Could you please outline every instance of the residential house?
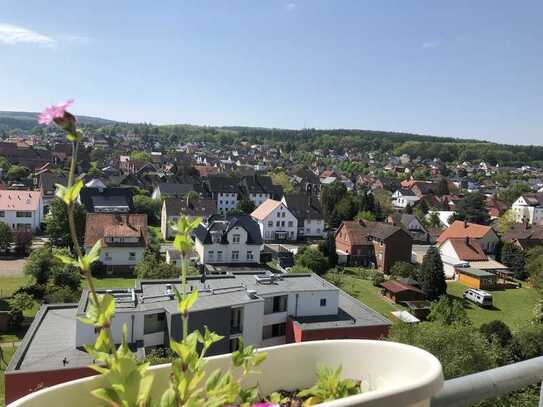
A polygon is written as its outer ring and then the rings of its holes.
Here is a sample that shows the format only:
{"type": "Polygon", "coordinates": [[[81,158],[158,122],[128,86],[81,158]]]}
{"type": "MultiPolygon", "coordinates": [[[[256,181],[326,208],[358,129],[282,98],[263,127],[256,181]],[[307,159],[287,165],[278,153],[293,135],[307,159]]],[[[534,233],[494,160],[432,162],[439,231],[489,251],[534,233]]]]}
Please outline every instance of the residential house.
{"type": "Polygon", "coordinates": [[[499,238],[496,233],[492,228],[493,227],[462,221],[455,221],[440,235],[437,241],[439,245],[450,238],[455,239],[464,239],[468,238],[477,240],[480,244],[485,254],[495,255],[499,242],[499,238]]]}
{"type": "Polygon", "coordinates": [[[384,223],[360,220],[358,221],[343,221],[337,231],[335,237],[336,249],[340,263],[345,263],[351,265],[357,265],[368,266],[373,264],[380,271],[388,274],[392,266],[397,262],[401,261],[410,263],[411,259],[413,241],[410,235],[405,231],[402,228],[384,223]]]}
{"type": "Polygon", "coordinates": [[[423,301],[426,299],[426,295],[424,293],[420,288],[403,283],[399,281],[393,280],[388,280],[381,284],[383,295],[387,297],[396,303],[402,303],[408,301],[423,301]]]}
{"type": "Polygon", "coordinates": [[[256,264],[260,263],[260,254],[263,243],[260,229],[257,223],[252,218],[245,214],[233,216],[223,216],[217,215],[204,220],[193,233],[195,240],[195,251],[198,253],[200,264],[256,264]]]}
{"type": "Polygon", "coordinates": [[[53,174],[47,171],[40,174],[38,180],[38,189],[41,191],[44,203],[44,206],[46,206],[55,198],[56,188],[56,184],[66,185],[67,181],[66,177],[58,175],[53,174]]]}
{"type": "Polygon", "coordinates": [[[241,191],[247,199],[254,203],[255,207],[258,207],[268,199],[282,199],[283,191],[281,186],[273,184],[270,176],[254,175],[242,177],[240,184],[241,191]]]}
{"type": "Polygon", "coordinates": [[[88,213],[126,213],[133,212],[133,194],[130,188],[95,188],[83,187],[80,192],[79,201],[85,208],[88,213]]]}
{"type": "Polygon", "coordinates": [[[412,238],[414,243],[418,244],[431,243],[431,236],[427,229],[415,214],[410,214],[394,213],[388,217],[387,222],[395,226],[400,227],[406,231],[412,238]]]}
{"type": "Polygon", "coordinates": [[[538,246],[543,246],[543,225],[533,225],[526,223],[518,223],[513,225],[503,234],[502,239],[505,242],[511,242],[523,250],[526,251],[538,246]]]}
{"type": "Polygon", "coordinates": [[[297,240],[298,226],[298,220],[284,202],[268,199],[251,213],[251,217],[257,222],[262,236],[265,241],[284,240],[297,240]]]}
{"type": "Polygon", "coordinates": [[[543,224],[543,195],[542,191],[537,193],[524,193],[513,203],[512,208],[516,221],[520,223],[538,224],[539,225],[543,224]]]}
{"type": "MultiPolygon", "coordinates": [[[[269,346],[313,340],[356,339],[379,339],[388,335],[390,321],[333,285],[315,274],[277,275],[266,273],[232,273],[209,276],[203,280],[201,276],[188,276],[187,289],[199,291],[199,297],[191,310],[188,328],[190,332],[198,330],[202,332],[206,326],[222,338],[208,350],[209,356],[237,351],[240,337],[248,345],[260,348],[269,346]]],[[[47,304],[42,306],[5,372],[6,402],[10,403],[37,389],[96,374],[89,366],[93,363],[93,357],[83,350],[83,346],[95,342],[97,333],[93,327],[77,319],[84,316],[89,306],[89,291],[85,288],[78,304],[47,304]]],[[[182,336],[182,319],[173,290],[180,290],[180,279],[165,280],[138,280],[134,288],[108,290],[118,304],[111,326],[111,335],[115,344],[121,343],[123,325],[127,327],[129,346],[135,346],[142,357],[157,347],[165,347],[173,340],[180,341],[182,336]]]]}
{"type": "Polygon", "coordinates": [[[209,176],[206,185],[211,196],[216,202],[217,209],[221,214],[225,214],[237,207],[240,197],[239,180],[233,177],[217,176],[209,176]]]}
{"type": "Polygon", "coordinates": [[[183,198],[190,192],[197,191],[193,183],[181,183],[161,182],[156,185],[154,189],[151,197],[154,199],[175,198],[183,198]]]}
{"type": "Polygon", "coordinates": [[[185,216],[193,218],[198,217],[205,219],[217,213],[216,200],[200,198],[192,201],[188,199],[174,198],[166,198],[163,202],[161,210],[161,234],[163,238],[167,240],[173,238],[175,234],[171,226],[176,223],[181,216],[185,216]]]}
{"type": "Polygon", "coordinates": [[[404,209],[410,206],[412,206],[421,198],[415,194],[412,190],[404,188],[395,191],[392,195],[392,205],[396,208],[400,209],[404,209]]]}
{"type": "Polygon", "coordinates": [[[86,220],[84,246],[86,251],[90,250],[96,242],[100,240],[102,247],[99,260],[107,271],[132,271],[135,265],[143,259],[144,252],[149,243],[147,219],[147,214],[95,213],[88,213],[86,220]]]}
{"type": "Polygon", "coordinates": [[[448,238],[439,243],[439,250],[444,267],[445,276],[450,279],[454,278],[467,285],[473,288],[492,289],[496,286],[498,273],[508,274],[508,270],[506,266],[488,257],[481,244],[481,240],[466,237],[464,238],[448,238]]]}
{"type": "Polygon", "coordinates": [[[325,225],[322,207],[319,201],[310,194],[305,193],[295,193],[283,196],[282,201],[297,220],[298,227],[297,236],[299,240],[302,237],[316,237],[321,238],[325,236],[325,225]]]}
{"type": "Polygon", "coordinates": [[[0,221],[6,224],[14,231],[21,230],[35,232],[39,231],[44,218],[43,200],[41,191],[0,190],[0,221]]]}

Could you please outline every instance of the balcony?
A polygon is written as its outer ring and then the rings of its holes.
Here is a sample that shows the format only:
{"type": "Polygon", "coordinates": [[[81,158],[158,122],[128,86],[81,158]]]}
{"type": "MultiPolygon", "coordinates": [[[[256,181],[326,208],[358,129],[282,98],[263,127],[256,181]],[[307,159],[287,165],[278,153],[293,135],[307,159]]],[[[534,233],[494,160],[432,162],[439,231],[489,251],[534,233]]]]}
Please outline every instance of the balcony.
{"type": "Polygon", "coordinates": [[[287,311],[283,311],[285,312],[276,312],[268,314],[265,314],[263,318],[263,326],[270,325],[272,325],[286,322],[288,318],[288,314],[287,311]]]}
{"type": "MultiPolygon", "coordinates": [[[[543,356],[516,363],[446,381],[442,389],[437,395],[432,398],[431,407],[458,407],[469,406],[486,400],[490,400],[507,394],[513,391],[522,389],[527,386],[539,383],[543,381],[543,356]]],[[[538,406],[543,407],[543,385],[538,406]]]]}

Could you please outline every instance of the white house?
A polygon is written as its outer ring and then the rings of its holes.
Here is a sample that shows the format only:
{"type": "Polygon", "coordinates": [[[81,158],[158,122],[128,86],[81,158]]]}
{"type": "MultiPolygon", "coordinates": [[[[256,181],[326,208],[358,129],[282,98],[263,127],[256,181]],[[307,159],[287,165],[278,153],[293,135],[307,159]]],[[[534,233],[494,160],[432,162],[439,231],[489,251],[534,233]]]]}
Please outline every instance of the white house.
{"type": "Polygon", "coordinates": [[[512,204],[512,210],[515,216],[515,221],[521,223],[526,222],[530,224],[543,224],[543,193],[540,192],[536,193],[529,193],[523,194],[512,204]]]}
{"type": "Polygon", "coordinates": [[[268,199],[251,213],[251,217],[258,223],[262,236],[265,241],[282,240],[296,240],[298,231],[298,220],[289,209],[284,202],[268,199]]]}
{"type": "Polygon", "coordinates": [[[323,212],[320,203],[311,194],[303,193],[297,193],[284,196],[280,202],[284,203],[296,218],[298,222],[298,239],[302,236],[313,237],[325,237],[325,228],[323,212]]]}
{"type": "Polygon", "coordinates": [[[13,231],[22,230],[35,232],[39,230],[41,224],[44,220],[43,207],[43,200],[41,191],[0,190],[0,222],[6,223],[13,231]]]}
{"type": "Polygon", "coordinates": [[[216,203],[217,210],[222,214],[225,214],[237,207],[240,196],[239,186],[238,184],[239,180],[233,178],[221,176],[213,176],[208,178],[208,189],[216,203]]]}
{"type": "Polygon", "coordinates": [[[210,218],[199,226],[194,232],[195,244],[195,251],[198,253],[200,264],[233,264],[260,263],[260,254],[263,242],[258,224],[247,215],[243,214],[238,216],[232,216],[227,218],[218,216],[210,218]]]}
{"type": "Polygon", "coordinates": [[[107,270],[124,271],[132,270],[143,258],[145,250],[148,244],[147,214],[119,214],[97,213],[88,213],[86,220],[84,246],[86,251],[91,249],[98,240],[101,240],[102,248],[100,254],[100,261],[107,270]]]}
{"type": "Polygon", "coordinates": [[[413,206],[420,198],[411,190],[402,188],[395,191],[392,195],[392,205],[397,208],[405,208],[409,206],[413,206]]]}

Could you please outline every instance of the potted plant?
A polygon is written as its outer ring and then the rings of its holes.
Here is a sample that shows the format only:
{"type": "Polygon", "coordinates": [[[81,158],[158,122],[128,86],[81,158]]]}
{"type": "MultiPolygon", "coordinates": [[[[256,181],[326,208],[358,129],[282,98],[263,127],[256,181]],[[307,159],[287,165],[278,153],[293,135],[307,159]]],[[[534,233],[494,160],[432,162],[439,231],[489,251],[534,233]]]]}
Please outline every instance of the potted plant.
{"type": "Polygon", "coordinates": [[[441,387],[443,382],[441,366],[438,360],[426,351],[406,345],[385,341],[351,340],[318,341],[277,346],[258,351],[240,342],[239,350],[231,354],[206,357],[206,350],[221,337],[205,328],[204,332],[187,332],[191,308],[198,299],[198,291],[187,292],[186,285],[188,258],[193,246],[191,234],[201,220],[181,218],[174,228],[176,232],[174,246],[182,254],[181,289],[175,293],[182,318],[183,339],[179,342],[171,341],[170,346],[176,357],[172,363],[151,367],[146,363],[139,362],[127,346],[126,333],[120,347],[114,344],[111,331],[111,323],[115,313],[115,299],[109,295],[99,295],[92,284],[91,265],[99,259],[100,241],[86,254],[82,253],[75,230],[73,213],[74,203],[82,186],[82,181],[75,178],[76,157],[81,135],[73,115],[66,111],[71,101],[50,108],[40,116],[40,123],[55,123],[68,132],[68,138],[73,144],[72,160],[67,186],[58,186],[57,194],[67,204],[70,229],[76,258],[58,256],[62,261],[79,268],[88,280],[90,295],[84,322],[93,325],[97,333],[95,345],[85,347],[97,362],[93,367],[99,375],[53,386],[31,394],[14,402],[10,406],[77,405],[81,407],[102,405],[121,406],[199,407],[244,406],[409,406],[418,407],[429,406],[429,400],[441,387]]]}

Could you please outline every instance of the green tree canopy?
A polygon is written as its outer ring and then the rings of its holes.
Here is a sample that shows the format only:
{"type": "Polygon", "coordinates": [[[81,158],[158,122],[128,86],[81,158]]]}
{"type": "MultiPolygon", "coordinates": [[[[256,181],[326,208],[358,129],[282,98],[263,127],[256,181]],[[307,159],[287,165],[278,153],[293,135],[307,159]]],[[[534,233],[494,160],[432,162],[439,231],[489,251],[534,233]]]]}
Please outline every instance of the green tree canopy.
{"type": "Polygon", "coordinates": [[[327,259],[323,255],[320,251],[312,248],[307,247],[301,249],[295,257],[295,265],[306,267],[317,274],[322,275],[328,270],[329,266],[327,259]]]}
{"type": "Polygon", "coordinates": [[[438,249],[434,245],[428,249],[428,250],[425,256],[424,256],[419,275],[419,281],[423,290],[429,299],[433,300],[438,298],[442,295],[446,294],[447,287],[445,277],[442,260],[438,249]]]}
{"type": "Polygon", "coordinates": [[[9,226],[5,223],[4,222],[0,222],[0,250],[4,251],[10,248],[10,247],[13,242],[13,234],[9,226]]]}
{"type": "MultiPolygon", "coordinates": [[[[45,219],[45,233],[53,244],[60,247],[72,247],[72,241],[70,237],[67,209],[65,202],[58,198],[54,198],[49,205],[49,212],[45,219]]],[[[82,206],[75,202],[74,207],[74,216],[77,235],[80,239],[80,245],[82,242],[85,231],[86,211],[82,206]]]]}
{"type": "Polygon", "coordinates": [[[461,220],[477,224],[488,225],[490,221],[490,216],[487,209],[485,196],[480,193],[477,192],[473,193],[467,193],[464,198],[457,202],[455,208],[455,212],[453,216],[453,220],[461,220]]]}

